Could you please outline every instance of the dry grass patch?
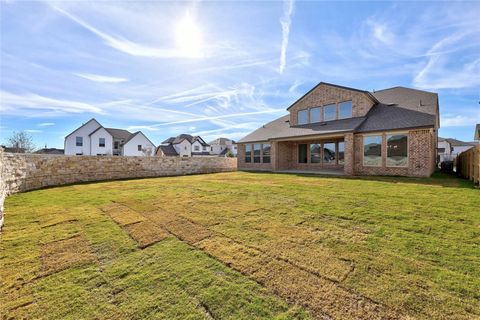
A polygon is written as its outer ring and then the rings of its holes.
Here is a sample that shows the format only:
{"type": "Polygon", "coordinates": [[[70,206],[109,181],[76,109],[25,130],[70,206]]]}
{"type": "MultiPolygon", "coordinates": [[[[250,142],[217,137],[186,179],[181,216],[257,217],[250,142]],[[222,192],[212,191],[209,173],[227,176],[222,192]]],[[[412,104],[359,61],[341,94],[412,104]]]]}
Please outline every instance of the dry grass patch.
{"type": "Polygon", "coordinates": [[[60,240],[44,244],[42,247],[42,253],[41,257],[42,261],[42,266],[40,272],[40,276],[46,276],[69,268],[82,263],[91,262],[95,260],[95,256],[91,251],[87,240],[82,234],[68,239],[60,240]]]}
{"type": "Polygon", "coordinates": [[[117,223],[122,226],[125,226],[131,224],[140,222],[145,220],[145,218],[137,212],[122,204],[113,202],[101,207],[101,210],[107,214],[110,217],[117,223]]]}
{"type": "Polygon", "coordinates": [[[139,248],[143,249],[164,239],[170,235],[164,230],[155,225],[149,221],[143,221],[137,223],[131,224],[124,227],[128,233],[137,243],[139,248]]]}

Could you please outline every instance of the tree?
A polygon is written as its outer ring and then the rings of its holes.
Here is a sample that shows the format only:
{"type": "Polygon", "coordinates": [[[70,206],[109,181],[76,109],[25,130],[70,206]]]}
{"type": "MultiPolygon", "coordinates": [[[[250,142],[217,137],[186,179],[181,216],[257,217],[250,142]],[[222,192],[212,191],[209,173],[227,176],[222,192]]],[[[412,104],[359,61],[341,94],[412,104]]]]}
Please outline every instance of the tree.
{"type": "Polygon", "coordinates": [[[13,152],[22,153],[30,153],[34,151],[36,147],[35,146],[31,135],[24,131],[19,131],[21,132],[13,132],[12,137],[11,135],[8,139],[9,148],[10,147],[16,150],[13,152]]]}

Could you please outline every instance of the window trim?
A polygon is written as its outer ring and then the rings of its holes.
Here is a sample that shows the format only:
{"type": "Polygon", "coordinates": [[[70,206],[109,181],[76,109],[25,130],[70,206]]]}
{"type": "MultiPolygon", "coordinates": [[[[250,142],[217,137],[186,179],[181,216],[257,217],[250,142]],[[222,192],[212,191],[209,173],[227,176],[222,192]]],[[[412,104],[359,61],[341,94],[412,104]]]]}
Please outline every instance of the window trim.
{"type": "Polygon", "coordinates": [[[76,136],[76,147],[83,147],[83,136],[76,136]],[[81,140],[80,144],[79,146],[78,138],[82,139],[81,140]]]}
{"type": "Polygon", "coordinates": [[[370,134],[366,134],[362,135],[362,166],[365,167],[370,167],[379,168],[383,167],[384,151],[383,153],[384,135],[383,133],[378,133],[372,134],[374,133],[370,134]],[[379,137],[381,138],[380,147],[380,158],[381,160],[380,165],[366,165],[365,162],[365,137],[371,137],[374,136],[379,137]]]}
{"type": "Polygon", "coordinates": [[[261,146],[261,163],[265,163],[270,164],[271,162],[271,143],[262,143],[261,146]],[[269,145],[269,151],[268,155],[265,156],[264,153],[264,147],[265,145],[269,145]],[[270,160],[267,162],[265,162],[264,159],[266,157],[270,160]]]}
{"type": "Polygon", "coordinates": [[[307,109],[308,111],[308,119],[309,119],[308,123],[316,123],[323,122],[323,107],[321,106],[315,106],[317,107],[312,107],[307,109]],[[319,117],[318,121],[312,121],[312,116],[311,114],[313,109],[319,109],[319,117]]]}
{"type": "Polygon", "coordinates": [[[99,138],[99,143],[98,147],[101,148],[105,148],[106,144],[106,139],[102,137],[99,138]],[[102,147],[101,140],[102,138],[103,140],[103,145],[102,147]]]}
{"type": "Polygon", "coordinates": [[[338,141],[334,140],[335,141],[328,141],[328,140],[321,143],[321,161],[322,165],[332,166],[333,165],[338,165],[338,141]],[[325,162],[325,145],[328,144],[333,144],[335,149],[335,158],[333,162],[325,162]]]}
{"type": "Polygon", "coordinates": [[[262,143],[253,143],[252,146],[253,159],[252,163],[262,163],[262,143]],[[258,152],[259,150],[259,155],[257,156],[255,156],[255,146],[258,145],[259,147],[258,152]],[[255,158],[258,158],[258,162],[255,161],[255,158]]]}
{"type": "Polygon", "coordinates": [[[137,151],[142,151],[142,145],[137,145],[137,151]]]}
{"type": "Polygon", "coordinates": [[[252,149],[252,144],[245,144],[245,158],[244,156],[245,163],[253,163],[252,160],[252,153],[253,147],[252,149]],[[250,146],[250,151],[247,151],[247,146],[250,146]],[[248,153],[248,159],[249,157],[250,161],[247,161],[247,155],[248,153]]]}
{"type": "Polygon", "coordinates": [[[386,132],[385,135],[385,146],[386,150],[385,159],[385,166],[389,168],[408,168],[409,166],[409,156],[410,152],[409,147],[409,139],[410,141],[408,130],[407,132],[401,131],[403,132],[386,132]],[[405,135],[407,138],[407,158],[406,165],[402,166],[394,166],[388,165],[388,138],[389,136],[393,136],[396,135],[405,135]]]}

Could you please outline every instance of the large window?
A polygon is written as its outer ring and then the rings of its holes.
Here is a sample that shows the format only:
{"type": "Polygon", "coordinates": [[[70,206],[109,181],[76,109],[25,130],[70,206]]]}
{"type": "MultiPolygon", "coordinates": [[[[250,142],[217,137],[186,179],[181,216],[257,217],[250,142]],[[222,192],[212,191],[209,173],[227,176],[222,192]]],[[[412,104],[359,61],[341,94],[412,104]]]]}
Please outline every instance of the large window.
{"type": "Polygon", "coordinates": [[[298,124],[300,125],[309,123],[308,122],[308,110],[301,110],[299,111],[298,112],[298,124]]]}
{"type": "Polygon", "coordinates": [[[119,149],[119,141],[114,141],[114,149],[119,149]]]}
{"type": "Polygon", "coordinates": [[[298,147],[298,162],[301,163],[307,163],[308,158],[307,155],[307,144],[299,144],[298,147]]]}
{"type": "Polygon", "coordinates": [[[105,147],[105,138],[99,138],[99,147],[105,147]]]}
{"type": "Polygon", "coordinates": [[[325,143],[323,149],[324,154],[323,159],[324,163],[335,163],[336,155],[336,144],[334,143],[325,143]]]}
{"type": "Polygon", "coordinates": [[[142,145],[137,145],[137,149],[138,151],[142,151],[142,145]]]}
{"type": "Polygon", "coordinates": [[[387,135],[387,166],[396,167],[403,167],[408,166],[408,136],[405,134],[399,134],[395,135],[387,135]]]}
{"type": "Polygon", "coordinates": [[[251,149],[252,145],[251,144],[247,144],[246,146],[245,144],[245,161],[246,163],[250,163],[252,162],[251,155],[252,147],[251,149]]]}
{"type": "Polygon", "coordinates": [[[321,161],[321,145],[319,144],[310,144],[310,162],[313,163],[320,163],[321,161]]]}
{"type": "Polygon", "coordinates": [[[77,136],[76,139],[76,146],[83,146],[83,137],[81,137],[77,136]]]}
{"type": "Polygon", "coordinates": [[[364,153],[363,164],[366,166],[381,166],[382,162],[381,148],[382,140],[382,136],[364,136],[364,153]]]}
{"type": "Polygon", "coordinates": [[[352,101],[346,101],[339,104],[339,119],[350,118],[352,117],[352,101]]]}
{"type": "Polygon", "coordinates": [[[260,163],[261,148],[261,144],[254,144],[254,156],[254,163],[260,163]]]}
{"type": "Polygon", "coordinates": [[[321,120],[321,107],[317,107],[310,109],[310,123],[320,122],[321,120]]]}
{"type": "Polygon", "coordinates": [[[331,104],[323,107],[324,111],[324,121],[336,120],[336,106],[335,104],[331,104]]]}
{"type": "Polygon", "coordinates": [[[269,144],[263,144],[262,147],[262,162],[265,163],[270,163],[271,159],[270,160],[270,155],[271,145],[269,144]]]}
{"type": "Polygon", "coordinates": [[[343,142],[339,142],[338,145],[338,164],[344,164],[344,159],[345,147],[345,143],[343,142]]]}

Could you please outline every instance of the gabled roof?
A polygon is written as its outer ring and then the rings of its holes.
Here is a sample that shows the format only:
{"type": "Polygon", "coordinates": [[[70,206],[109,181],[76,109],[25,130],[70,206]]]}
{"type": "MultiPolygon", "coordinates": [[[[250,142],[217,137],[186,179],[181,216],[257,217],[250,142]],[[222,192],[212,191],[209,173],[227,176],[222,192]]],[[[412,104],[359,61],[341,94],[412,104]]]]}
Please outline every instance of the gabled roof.
{"type": "Polygon", "coordinates": [[[466,142],[458,140],[451,138],[446,138],[445,140],[452,146],[475,146],[478,144],[474,142],[466,142]]]}
{"type": "Polygon", "coordinates": [[[81,128],[91,122],[94,121],[101,127],[101,124],[94,118],[91,119],[85,123],[84,123],[79,127],[66,136],[65,139],[72,135],[74,133],[81,128]]]}
{"type": "Polygon", "coordinates": [[[361,125],[366,118],[364,117],[359,117],[323,122],[294,126],[290,126],[289,119],[289,115],[286,115],[264,125],[237,142],[240,143],[266,141],[273,139],[299,137],[307,136],[328,135],[339,133],[351,132],[361,125]]]}
{"type": "Polygon", "coordinates": [[[369,97],[373,102],[377,103],[379,102],[376,97],[372,95],[369,91],[353,88],[334,84],[325,82],[321,82],[319,83],[289,106],[287,109],[288,110],[293,107],[296,103],[300,101],[305,97],[307,96],[317,88],[321,85],[325,85],[334,87],[347,90],[363,93],[369,97]]]}
{"type": "Polygon", "coordinates": [[[174,145],[168,144],[170,145],[161,145],[157,147],[156,153],[159,151],[157,150],[161,150],[164,155],[167,156],[178,156],[178,154],[173,146],[174,145]]]}
{"type": "Polygon", "coordinates": [[[191,144],[197,141],[202,145],[205,146],[210,146],[199,136],[194,136],[187,134],[181,134],[176,137],[171,137],[162,142],[162,144],[176,144],[180,143],[184,140],[186,140],[190,142],[191,144]]]}
{"type": "Polygon", "coordinates": [[[123,129],[109,128],[105,128],[112,136],[115,139],[124,140],[124,144],[132,135],[132,133],[128,131],[123,129]]]}
{"type": "Polygon", "coordinates": [[[226,145],[228,144],[226,143],[231,141],[232,144],[235,144],[235,141],[227,138],[222,138],[222,137],[214,140],[209,143],[211,145],[226,145]]]}
{"type": "Polygon", "coordinates": [[[396,104],[404,108],[435,115],[438,115],[438,95],[437,93],[404,87],[398,86],[373,92],[372,95],[376,97],[382,104],[396,104]]]}
{"type": "Polygon", "coordinates": [[[366,119],[356,131],[357,132],[385,131],[390,130],[404,129],[422,127],[434,127],[436,119],[435,115],[429,114],[423,112],[415,111],[396,106],[382,104],[374,105],[367,114],[366,119]]]}
{"type": "Polygon", "coordinates": [[[129,136],[128,139],[126,139],[123,143],[123,145],[125,145],[132,139],[139,134],[140,134],[146,139],[154,146],[156,145],[149,139],[148,138],[147,136],[140,131],[138,131],[134,133],[129,136]]]}

